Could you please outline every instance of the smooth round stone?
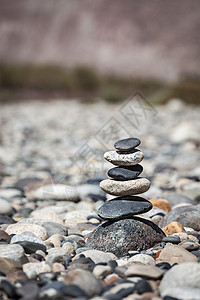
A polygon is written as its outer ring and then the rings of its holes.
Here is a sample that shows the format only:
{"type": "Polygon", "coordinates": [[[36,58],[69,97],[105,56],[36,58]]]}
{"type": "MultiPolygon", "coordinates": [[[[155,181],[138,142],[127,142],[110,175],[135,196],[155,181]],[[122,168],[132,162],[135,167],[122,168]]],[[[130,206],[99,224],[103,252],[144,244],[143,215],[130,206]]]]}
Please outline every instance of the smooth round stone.
{"type": "Polygon", "coordinates": [[[127,154],[123,154],[119,153],[116,151],[108,151],[104,153],[104,158],[108,161],[115,165],[120,166],[131,166],[135,165],[139,163],[143,160],[144,156],[142,152],[138,150],[134,150],[134,152],[127,154]]]}
{"type": "Polygon", "coordinates": [[[13,224],[9,225],[5,231],[10,235],[13,234],[20,234],[28,231],[34,233],[39,239],[43,240],[47,239],[47,232],[45,228],[41,226],[36,224],[22,223],[15,223],[17,224],[13,224]]]}
{"type": "Polygon", "coordinates": [[[158,262],[167,262],[171,265],[175,264],[173,263],[177,263],[179,264],[185,262],[198,262],[198,258],[194,255],[185,249],[181,246],[177,245],[166,244],[166,245],[161,251],[157,259],[155,260],[158,262]]]}
{"type": "Polygon", "coordinates": [[[4,258],[13,259],[11,260],[19,262],[23,264],[23,263],[27,262],[27,259],[24,254],[24,250],[22,246],[15,244],[9,245],[11,244],[4,244],[0,245],[0,258],[4,258]]]}
{"type": "Polygon", "coordinates": [[[143,169],[143,167],[141,165],[137,164],[137,165],[130,167],[120,167],[110,168],[112,169],[108,170],[107,175],[112,178],[116,180],[131,180],[136,178],[142,173],[143,169]]]}
{"type": "Polygon", "coordinates": [[[200,204],[196,205],[192,205],[179,207],[175,208],[168,213],[164,218],[162,226],[163,227],[167,226],[170,223],[175,221],[181,223],[184,227],[188,227],[192,228],[197,231],[199,231],[200,229],[200,204]]]}
{"type": "Polygon", "coordinates": [[[25,232],[23,233],[14,235],[11,240],[11,244],[17,244],[21,245],[24,249],[26,253],[31,254],[29,253],[34,253],[38,250],[46,251],[46,246],[44,242],[41,239],[37,238],[37,236],[30,232],[25,232]]]}
{"type": "Polygon", "coordinates": [[[148,211],[152,208],[152,204],[147,200],[143,198],[137,196],[133,197],[129,196],[130,197],[119,197],[109,201],[103,204],[98,210],[98,214],[101,218],[114,220],[127,217],[130,217],[134,215],[144,213],[148,211]]]}
{"type": "Polygon", "coordinates": [[[179,244],[180,242],[180,238],[178,236],[168,235],[169,236],[165,236],[162,240],[162,242],[169,243],[167,242],[174,244],[179,244]]]}
{"type": "Polygon", "coordinates": [[[4,231],[2,230],[0,230],[0,244],[5,244],[3,243],[8,244],[9,244],[11,240],[10,236],[4,231]]]}
{"type": "Polygon", "coordinates": [[[127,152],[131,151],[136,147],[140,145],[141,141],[137,138],[126,138],[128,139],[124,139],[117,141],[114,145],[114,147],[118,150],[122,152],[127,152]]]}
{"type": "Polygon", "coordinates": [[[183,263],[173,266],[164,276],[159,287],[159,290],[162,297],[167,296],[175,296],[174,290],[175,291],[178,287],[179,291],[180,292],[176,294],[177,297],[184,300],[191,299],[199,299],[200,291],[200,265],[199,263],[191,262],[187,263],[183,263]],[[193,297],[193,293],[191,292],[195,292],[196,296],[197,297],[193,297]],[[188,289],[188,293],[185,293],[184,289],[188,289]]]}
{"type": "Polygon", "coordinates": [[[164,234],[160,228],[150,221],[137,217],[131,217],[133,218],[124,219],[116,221],[108,221],[99,226],[91,233],[87,236],[86,241],[86,245],[95,249],[100,250],[106,252],[110,252],[114,253],[118,257],[122,257],[128,255],[129,251],[134,250],[139,251],[148,249],[152,247],[156,244],[160,242],[164,236],[164,234]]]}
{"type": "Polygon", "coordinates": [[[10,204],[7,200],[1,199],[0,200],[0,214],[5,215],[11,215],[12,213],[12,208],[10,204]]]}
{"type": "Polygon", "coordinates": [[[109,194],[116,196],[128,196],[140,194],[146,192],[150,187],[150,182],[148,179],[144,178],[139,178],[137,179],[125,181],[117,181],[113,179],[106,179],[100,182],[100,186],[102,189],[104,191],[109,194]]]}

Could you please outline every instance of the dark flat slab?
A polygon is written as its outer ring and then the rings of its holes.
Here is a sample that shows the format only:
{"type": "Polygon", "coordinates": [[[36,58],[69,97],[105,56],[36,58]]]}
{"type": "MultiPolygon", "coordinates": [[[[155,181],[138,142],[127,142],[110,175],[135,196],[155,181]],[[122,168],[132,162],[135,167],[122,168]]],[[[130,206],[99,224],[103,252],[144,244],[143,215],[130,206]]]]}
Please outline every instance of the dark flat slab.
{"type": "Polygon", "coordinates": [[[139,145],[140,145],[141,141],[137,138],[126,138],[128,139],[124,139],[117,141],[114,145],[114,147],[121,152],[129,152],[133,150],[133,149],[139,145]]]}
{"type": "Polygon", "coordinates": [[[147,200],[141,197],[134,196],[131,196],[127,197],[118,197],[111,200],[103,204],[98,210],[98,214],[101,218],[106,219],[113,220],[117,220],[122,218],[131,217],[131,216],[139,214],[144,213],[152,209],[152,204],[147,200]]]}
{"type": "Polygon", "coordinates": [[[128,167],[120,167],[110,168],[112,169],[108,170],[107,175],[112,178],[116,180],[129,180],[137,178],[142,172],[143,171],[143,167],[139,164],[136,165],[128,167]]]}

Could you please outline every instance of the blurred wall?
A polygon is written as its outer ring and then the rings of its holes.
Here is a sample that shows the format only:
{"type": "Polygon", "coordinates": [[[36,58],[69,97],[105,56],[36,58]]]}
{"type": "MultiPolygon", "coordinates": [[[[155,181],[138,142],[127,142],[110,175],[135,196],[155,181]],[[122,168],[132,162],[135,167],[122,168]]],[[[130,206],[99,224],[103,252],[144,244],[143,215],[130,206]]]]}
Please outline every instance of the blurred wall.
{"type": "Polygon", "coordinates": [[[102,72],[125,74],[130,74],[137,77],[162,79],[168,81],[173,81],[186,74],[200,75],[200,62],[199,58],[200,48],[200,0],[170,0],[166,1],[160,0],[13,0],[0,0],[0,61],[12,63],[44,63],[57,64],[62,66],[87,65],[93,66],[102,72]]]}

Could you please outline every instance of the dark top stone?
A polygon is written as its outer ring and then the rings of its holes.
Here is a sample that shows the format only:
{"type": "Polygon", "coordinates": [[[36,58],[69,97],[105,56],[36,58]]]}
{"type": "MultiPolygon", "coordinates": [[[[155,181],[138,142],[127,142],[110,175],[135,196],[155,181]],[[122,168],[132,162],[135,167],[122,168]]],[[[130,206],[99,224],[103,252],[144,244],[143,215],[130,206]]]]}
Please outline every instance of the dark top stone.
{"type": "Polygon", "coordinates": [[[128,138],[126,139],[120,140],[115,143],[114,146],[116,149],[122,152],[129,152],[133,150],[133,149],[139,145],[140,145],[141,141],[137,138],[128,138]]]}
{"type": "Polygon", "coordinates": [[[131,180],[136,178],[142,173],[143,169],[143,167],[141,165],[137,164],[138,165],[127,167],[117,167],[109,169],[107,175],[112,178],[116,180],[131,180]]]}
{"type": "Polygon", "coordinates": [[[98,210],[98,214],[101,218],[105,219],[116,220],[121,218],[130,217],[134,215],[144,213],[152,209],[152,204],[147,200],[143,198],[135,196],[131,196],[127,197],[119,197],[109,201],[103,204],[98,210]]]}
{"type": "Polygon", "coordinates": [[[136,217],[114,221],[108,221],[99,226],[91,233],[87,236],[86,241],[86,245],[95,249],[100,250],[106,252],[111,252],[120,257],[126,256],[130,250],[135,251],[133,250],[139,251],[148,249],[152,247],[156,244],[161,242],[162,239],[165,235],[161,229],[151,221],[142,218],[136,217]]]}

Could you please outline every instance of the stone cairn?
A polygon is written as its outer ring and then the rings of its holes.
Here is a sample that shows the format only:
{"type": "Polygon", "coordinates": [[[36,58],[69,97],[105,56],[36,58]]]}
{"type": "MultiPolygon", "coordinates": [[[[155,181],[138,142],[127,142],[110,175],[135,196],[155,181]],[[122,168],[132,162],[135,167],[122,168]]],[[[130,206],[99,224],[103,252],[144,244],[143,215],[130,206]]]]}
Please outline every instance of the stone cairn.
{"type": "Polygon", "coordinates": [[[115,253],[118,257],[127,255],[130,250],[136,250],[140,251],[151,247],[162,240],[164,234],[160,228],[150,221],[140,217],[135,217],[135,215],[144,213],[152,209],[152,204],[147,200],[136,195],[146,192],[150,187],[150,182],[147,178],[137,177],[143,172],[143,167],[139,164],[143,159],[144,156],[142,152],[136,148],[142,142],[137,138],[128,138],[116,142],[114,145],[116,151],[109,151],[104,154],[104,158],[116,166],[116,167],[109,169],[107,174],[109,178],[100,182],[100,186],[102,190],[109,194],[117,197],[106,202],[98,209],[98,215],[106,221],[90,234],[87,240],[88,246],[101,250],[115,253]]]}

